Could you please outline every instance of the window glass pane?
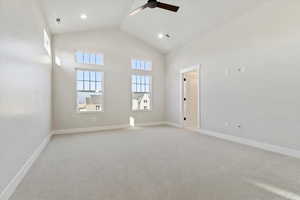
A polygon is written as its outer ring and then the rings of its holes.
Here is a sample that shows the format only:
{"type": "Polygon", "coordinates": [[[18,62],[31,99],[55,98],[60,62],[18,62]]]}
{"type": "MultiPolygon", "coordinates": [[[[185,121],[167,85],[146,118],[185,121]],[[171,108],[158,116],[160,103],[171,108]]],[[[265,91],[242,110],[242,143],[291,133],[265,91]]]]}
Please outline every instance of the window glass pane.
{"type": "Polygon", "coordinates": [[[91,54],[90,57],[90,64],[96,64],[96,55],[95,54],[91,54]]]}
{"type": "Polygon", "coordinates": [[[83,80],[83,71],[77,71],[77,80],[83,80]]]}
{"type": "Polygon", "coordinates": [[[136,75],[132,75],[132,110],[149,110],[151,109],[150,105],[151,107],[151,76],[136,75]],[[136,83],[134,83],[134,78],[137,78],[136,83]]]}
{"type": "Polygon", "coordinates": [[[144,61],[140,61],[141,63],[141,67],[140,68],[141,70],[145,70],[145,62],[144,61]]]}
{"type": "Polygon", "coordinates": [[[139,83],[137,86],[137,92],[141,92],[141,88],[139,83]]]}
{"type": "Polygon", "coordinates": [[[84,90],[90,90],[89,85],[89,81],[84,81],[84,90]]]}
{"type": "Polygon", "coordinates": [[[149,61],[147,61],[145,65],[145,70],[150,71],[151,71],[152,65],[153,64],[149,61]]]}
{"type": "Polygon", "coordinates": [[[132,64],[131,62],[132,68],[132,69],[136,69],[136,60],[134,59],[132,59],[132,64]]]}
{"type": "Polygon", "coordinates": [[[80,64],[84,63],[83,62],[83,53],[81,52],[76,52],[76,62],[80,64]]]}
{"type": "Polygon", "coordinates": [[[145,85],[141,85],[141,92],[145,92],[145,85]]]}
{"type": "Polygon", "coordinates": [[[104,61],[104,59],[103,61],[104,57],[103,54],[88,53],[84,53],[80,51],[79,51],[75,53],[75,59],[77,63],[82,64],[92,64],[103,65],[104,61]]]}
{"type": "Polygon", "coordinates": [[[96,82],[90,82],[90,90],[91,90],[95,91],[96,89],[96,82]]]}
{"type": "Polygon", "coordinates": [[[145,92],[150,92],[150,86],[148,85],[146,85],[145,92]]]}
{"type": "Polygon", "coordinates": [[[145,76],[141,76],[140,80],[141,78],[140,82],[141,80],[141,84],[145,84],[145,76]]]}
{"type": "Polygon", "coordinates": [[[149,76],[145,76],[145,84],[149,85],[150,83],[150,77],[149,76]]]}
{"type": "Polygon", "coordinates": [[[131,64],[131,68],[137,70],[147,71],[151,71],[152,69],[152,62],[150,61],[142,60],[132,59],[131,64]]]}
{"type": "Polygon", "coordinates": [[[146,110],[150,110],[151,108],[151,97],[150,93],[146,93],[148,94],[145,94],[145,100],[147,101],[144,102],[143,109],[146,110]]]}
{"type": "Polygon", "coordinates": [[[140,64],[141,66],[140,60],[137,60],[136,63],[136,69],[139,70],[140,70],[140,66],[141,68],[140,64]]]}
{"type": "Polygon", "coordinates": [[[102,91],[102,87],[101,82],[96,82],[96,90],[98,91],[102,91]]]}
{"type": "Polygon", "coordinates": [[[103,63],[103,55],[96,55],[96,64],[99,65],[103,65],[104,61],[103,63]]]}
{"type": "Polygon", "coordinates": [[[90,72],[90,80],[92,81],[96,81],[96,72],[90,72]]]}
{"type": "Polygon", "coordinates": [[[133,83],[132,86],[132,92],[136,92],[136,84],[133,83]]]}
{"type": "Polygon", "coordinates": [[[83,90],[83,81],[77,81],[77,90],[83,90]]]}
{"type": "Polygon", "coordinates": [[[77,94],[77,104],[85,104],[86,102],[86,97],[85,93],[79,92],[77,94]]]}
{"type": "Polygon", "coordinates": [[[99,91],[103,92],[101,91],[103,91],[103,86],[102,82],[100,82],[99,87],[99,91]]]}
{"type": "Polygon", "coordinates": [[[102,82],[96,82],[95,80],[97,75],[99,80],[102,79],[102,72],[88,71],[78,70],[76,73],[77,80],[76,84],[77,91],[77,107],[78,111],[82,112],[89,111],[102,111],[103,109],[103,91],[101,91],[103,88],[102,82]],[[83,80],[78,80],[79,79],[85,79],[83,80]]]}
{"type": "Polygon", "coordinates": [[[84,64],[90,64],[90,55],[88,53],[84,53],[84,64]]]}
{"type": "Polygon", "coordinates": [[[136,78],[136,83],[139,84],[141,83],[140,78],[141,77],[137,75],[136,78]]]}
{"type": "Polygon", "coordinates": [[[102,80],[101,76],[101,72],[96,72],[96,81],[101,81],[102,80]]]}
{"type": "Polygon", "coordinates": [[[89,71],[84,71],[84,80],[88,81],[89,79],[90,81],[89,75],[89,71]]]}
{"type": "Polygon", "coordinates": [[[135,83],[136,83],[136,78],[137,80],[136,75],[132,75],[132,82],[135,83]]]}

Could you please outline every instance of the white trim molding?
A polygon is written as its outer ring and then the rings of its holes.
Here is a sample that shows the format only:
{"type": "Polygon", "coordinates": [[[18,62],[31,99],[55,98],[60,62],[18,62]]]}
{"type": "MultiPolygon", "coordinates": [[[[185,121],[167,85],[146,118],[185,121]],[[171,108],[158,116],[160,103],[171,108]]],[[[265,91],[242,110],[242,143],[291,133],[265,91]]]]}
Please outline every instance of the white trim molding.
{"type": "Polygon", "coordinates": [[[215,137],[221,139],[237,143],[253,147],[261,149],[267,151],[284,155],[300,159],[300,151],[298,150],[292,149],[285,147],[270,144],[256,141],[254,140],[238,137],[226,134],[216,132],[202,129],[200,129],[196,131],[202,134],[215,137]]]}
{"type": "Polygon", "coordinates": [[[15,176],[4,189],[1,193],[0,196],[0,200],[8,200],[12,195],[15,191],[16,189],[23,179],[34,163],[38,158],[42,152],[46,147],[50,141],[51,137],[51,134],[49,134],[36,149],[34,152],[25,163],[19,171],[15,176]]]}
{"type": "Polygon", "coordinates": [[[197,128],[201,128],[201,125],[203,117],[201,114],[202,114],[201,110],[203,109],[203,104],[201,99],[203,98],[204,94],[203,90],[204,86],[204,77],[203,68],[201,64],[197,64],[190,67],[184,68],[179,71],[179,84],[180,84],[179,88],[180,92],[179,90],[180,96],[179,94],[180,100],[179,98],[180,105],[179,116],[179,120],[182,127],[184,127],[184,100],[183,102],[184,94],[184,82],[183,84],[184,73],[195,71],[198,73],[197,92],[198,99],[197,112],[197,128]]]}
{"type": "MultiPolygon", "coordinates": [[[[260,142],[253,140],[239,137],[226,134],[208,130],[202,129],[192,129],[186,128],[186,130],[197,132],[201,134],[213,137],[215,137],[220,139],[229,141],[249,146],[263,150],[275,153],[300,159],[300,152],[299,150],[291,149],[289,148],[271,144],[260,142]]],[[[180,125],[175,123],[169,122],[167,122],[164,124],[178,128],[184,128],[180,125]]]]}
{"type": "Polygon", "coordinates": [[[170,126],[178,128],[183,128],[183,126],[179,124],[172,122],[166,122],[163,124],[170,126]]]}
{"type": "MultiPolygon", "coordinates": [[[[130,128],[130,125],[128,124],[123,124],[119,125],[114,125],[95,127],[81,128],[67,129],[61,130],[57,130],[53,131],[53,135],[70,134],[84,133],[88,133],[102,131],[110,130],[125,129],[130,128]]],[[[135,124],[135,127],[141,127],[152,126],[163,125],[167,123],[159,121],[158,122],[154,122],[140,123],[135,124]]]]}
{"type": "Polygon", "coordinates": [[[69,134],[86,133],[101,131],[110,130],[122,129],[129,128],[129,126],[128,124],[124,124],[122,125],[113,125],[107,126],[95,127],[81,128],[67,129],[57,130],[53,131],[53,135],[69,134]]]}
{"type": "Polygon", "coordinates": [[[141,127],[154,126],[165,125],[165,122],[161,121],[157,121],[159,122],[154,122],[142,123],[138,123],[134,125],[137,127],[141,127]]]}

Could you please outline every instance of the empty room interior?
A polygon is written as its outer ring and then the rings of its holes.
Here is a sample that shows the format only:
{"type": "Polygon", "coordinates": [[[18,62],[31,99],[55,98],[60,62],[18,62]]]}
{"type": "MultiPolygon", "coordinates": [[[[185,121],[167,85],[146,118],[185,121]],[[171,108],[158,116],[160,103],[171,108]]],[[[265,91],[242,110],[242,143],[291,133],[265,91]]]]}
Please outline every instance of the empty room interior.
{"type": "Polygon", "coordinates": [[[0,0],[0,200],[253,200],[300,200],[300,0],[70,0],[0,0]]]}

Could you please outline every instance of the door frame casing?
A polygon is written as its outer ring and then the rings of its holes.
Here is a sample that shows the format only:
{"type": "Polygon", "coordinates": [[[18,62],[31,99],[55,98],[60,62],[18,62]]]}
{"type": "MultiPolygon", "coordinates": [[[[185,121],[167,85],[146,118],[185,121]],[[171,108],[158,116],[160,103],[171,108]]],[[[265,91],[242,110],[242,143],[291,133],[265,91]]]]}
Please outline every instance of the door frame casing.
{"type": "Polygon", "coordinates": [[[198,108],[197,112],[197,127],[195,128],[199,129],[201,127],[202,123],[202,118],[201,114],[202,108],[201,103],[202,105],[202,98],[200,97],[204,96],[201,94],[203,90],[202,91],[203,83],[202,72],[202,68],[201,64],[197,64],[190,67],[184,68],[180,70],[180,80],[179,78],[180,84],[180,96],[179,94],[180,102],[179,121],[181,126],[184,128],[185,128],[184,121],[184,102],[183,100],[184,96],[184,92],[183,88],[184,80],[183,82],[184,73],[188,72],[195,71],[198,73],[198,77],[197,86],[198,90],[197,92],[198,96],[198,100],[197,104],[198,108]]]}

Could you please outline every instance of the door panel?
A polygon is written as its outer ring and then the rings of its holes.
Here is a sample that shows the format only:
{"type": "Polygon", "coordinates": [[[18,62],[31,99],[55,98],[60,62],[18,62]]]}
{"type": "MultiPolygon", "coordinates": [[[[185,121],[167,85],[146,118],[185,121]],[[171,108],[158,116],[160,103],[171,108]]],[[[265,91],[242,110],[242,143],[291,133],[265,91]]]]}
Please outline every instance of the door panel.
{"type": "Polygon", "coordinates": [[[185,127],[196,128],[198,127],[198,82],[198,73],[194,71],[190,72],[184,73],[183,77],[185,80],[183,83],[183,104],[184,116],[186,120],[184,120],[184,125],[185,127]]]}

